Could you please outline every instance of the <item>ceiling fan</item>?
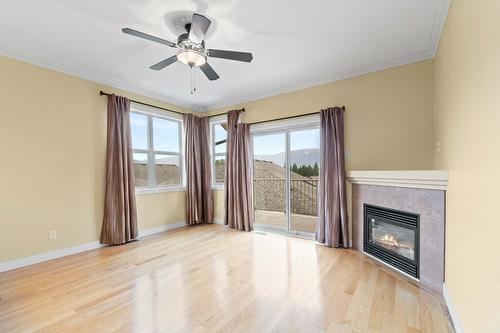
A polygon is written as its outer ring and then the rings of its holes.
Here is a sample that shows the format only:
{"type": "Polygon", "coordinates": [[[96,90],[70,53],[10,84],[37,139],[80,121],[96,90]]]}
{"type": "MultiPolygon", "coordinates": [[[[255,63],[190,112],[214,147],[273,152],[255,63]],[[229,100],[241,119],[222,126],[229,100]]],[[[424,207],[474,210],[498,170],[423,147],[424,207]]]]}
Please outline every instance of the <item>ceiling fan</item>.
{"type": "Polygon", "coordinates": [[[182,62],[192,68],[199,67],[209,80],[216,80],[220,77],[207,62],[208,57],[218,58],[246,62],[251,62],[253,58],[252,53],[225,50],[211,49],[205,48],[205,44],[204,37],[211,23],[209,19],[202,15],[194,13],[192,17],[192,22],[185,25],[186,33],[179,35],[176,43],[157,37],[129,28],[123,28],[121,32],[179,49],[178,53],[149,67],[153,70],[160,70],[178,61],[182,62]]]}

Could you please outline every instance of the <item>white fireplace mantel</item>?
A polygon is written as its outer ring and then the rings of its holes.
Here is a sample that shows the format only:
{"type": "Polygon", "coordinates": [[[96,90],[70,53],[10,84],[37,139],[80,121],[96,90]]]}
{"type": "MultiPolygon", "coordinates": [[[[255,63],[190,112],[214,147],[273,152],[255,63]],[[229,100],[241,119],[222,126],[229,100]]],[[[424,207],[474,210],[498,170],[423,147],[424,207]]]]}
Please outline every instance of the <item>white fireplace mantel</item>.
{"type": "Polygon", "coordinates": [[[448,183],[448,171],[442,170],[389,170],[385,171],[347,171],[347,179],[353,184],[361,184],[385,186],[416,188],[420,188],[445,191],[448,183]]]}

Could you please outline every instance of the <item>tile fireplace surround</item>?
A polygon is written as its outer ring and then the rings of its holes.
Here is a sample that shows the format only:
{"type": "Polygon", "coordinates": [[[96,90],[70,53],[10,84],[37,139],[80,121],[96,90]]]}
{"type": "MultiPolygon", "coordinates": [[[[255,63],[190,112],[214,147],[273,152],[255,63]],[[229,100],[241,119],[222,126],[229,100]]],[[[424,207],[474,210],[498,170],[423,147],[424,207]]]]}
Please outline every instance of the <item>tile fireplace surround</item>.
{"type": "Polygon", "coordinates": [[[347,178],[352,184],[352,243],[353,249],[363,252],[363,227],[364,223],[363,208],[364,204],[369,204],[412,213],[420,214],[420,279],[417,283],[442,295],[444,276],[445,202],[445,194],[448,178],[448,172],[437,170],[422,170],[420,171],[351,171],[347,173],[347,178]]]}

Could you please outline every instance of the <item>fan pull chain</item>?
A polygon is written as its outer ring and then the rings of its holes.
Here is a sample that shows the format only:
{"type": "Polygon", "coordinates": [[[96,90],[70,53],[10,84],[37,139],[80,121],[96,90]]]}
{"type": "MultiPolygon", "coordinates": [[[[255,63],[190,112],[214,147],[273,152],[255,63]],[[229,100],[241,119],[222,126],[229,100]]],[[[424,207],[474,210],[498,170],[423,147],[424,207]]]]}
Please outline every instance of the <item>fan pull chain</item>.
{"type": "Polygon", "coordinates": [[[195,68],[193,65],[191,68],[191,92],[189,93],[194,94],[192,93],[196,92],[196,85],[195,78],[196,80],[195,68]]]}
{"type": "Polygon", "coordinates": [[[194,67],[193,68],[193,91],[196,92],[196,71],[194,67]]]}
{"type": "Polygon", "coordinates": [[[191,65],[190,70],[191,68],[190,75],[190,89],[191,89],[190,93],[193,94],[193,68],[191,65]]]}

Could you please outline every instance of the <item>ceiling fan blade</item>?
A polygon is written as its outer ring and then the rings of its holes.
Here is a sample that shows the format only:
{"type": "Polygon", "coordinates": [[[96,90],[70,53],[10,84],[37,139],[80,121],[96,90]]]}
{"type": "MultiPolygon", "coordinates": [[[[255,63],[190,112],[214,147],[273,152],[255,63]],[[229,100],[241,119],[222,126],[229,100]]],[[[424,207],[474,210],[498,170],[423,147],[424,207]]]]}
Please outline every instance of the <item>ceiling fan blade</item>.
{"type": "Polygon", "coordinates": [[[211,23],[211,21],[207,18],[205,16],[194,13],[192,18],[192,22],[190,27],[189,36],[188,38],[193,42],[199,44],[203,41],[206,33],[211,23]]]}
{"type": "Polygon", "coordinates": [[[210,81],[216,80],[220,77],[219,76],[208,63],[204,63],[206,64],[202,65],[199,67],[202,71],[207,77],[210,81]]]}
{"type": "Polygon", "coordinates": [[[131,35],[148,40],[163,44],[172,47],[176,47],[177,45],[176,43],[157,37],[129,28],[123,28],[121,32],[131,35]]]}
{"type": "Polygon", "coordinates": [[[220,58],[232,60],[246,62],[251,62],[253,58],[252,53],[234,51],[222,50],[212,49],[208,49],[208,56],[218,58],[220,58]]]}
{"type": "Polygon", "coordinates": [[[151,66],[150,65],[150,69],[155,70],[160,70],[176,62],[177,60],[177,56],[175,55],[173,56],[168,58],[155,64],[151,66]]]}

